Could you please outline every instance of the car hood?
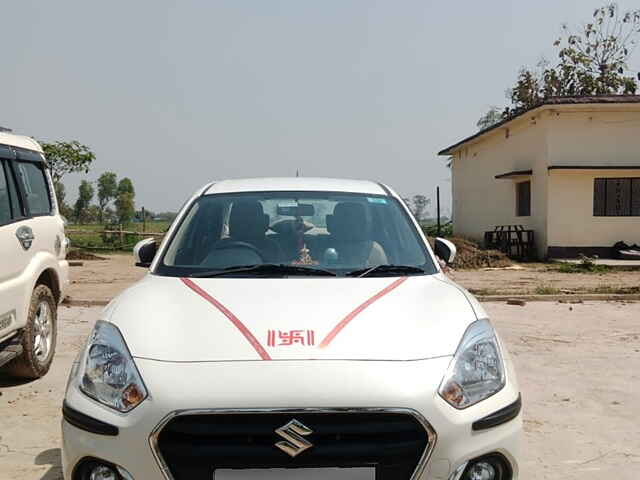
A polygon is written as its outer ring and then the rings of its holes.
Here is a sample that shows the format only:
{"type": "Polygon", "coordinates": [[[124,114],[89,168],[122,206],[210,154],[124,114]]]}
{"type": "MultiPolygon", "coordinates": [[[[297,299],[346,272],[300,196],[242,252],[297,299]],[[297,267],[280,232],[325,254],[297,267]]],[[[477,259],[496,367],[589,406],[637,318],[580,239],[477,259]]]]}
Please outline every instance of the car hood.
{"type": "Polygon", "coordinates": [[[148,275],[144,279],[121,294],[105,311],[105,319],[118,327],[134,357],[177,362],[321,359],[326,360],[413,360],[453,355],[467,326],[477,318],[472,305],[463,291],[440,275],[389,278],[312,278],[252,279],[232,278],[186,279],[148,275]]]}

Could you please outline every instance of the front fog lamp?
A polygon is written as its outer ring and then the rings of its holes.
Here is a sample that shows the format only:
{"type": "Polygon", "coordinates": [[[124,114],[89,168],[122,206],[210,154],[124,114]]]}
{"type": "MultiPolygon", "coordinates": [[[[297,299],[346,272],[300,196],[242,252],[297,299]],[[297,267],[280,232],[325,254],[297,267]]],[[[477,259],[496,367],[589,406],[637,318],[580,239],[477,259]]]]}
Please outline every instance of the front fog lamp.
{"type": "Polygon", "coordinates": [[[72,474],[72,480],[134,480],[132,475],[125,468],[95,458],[87,457],[78,463],[72,474]]]}
{"type": "Polygon", "coordinates": [[[119,480],[119,476],[115,470],[109,467],[102,465],[98,465],[92,469],[90,473],[89,480],[119,480]]]}
{"type": "Polygon", "coordinates": [[[80,389],[88,396],[109,407],[124,413],[130,411],[142,402],[147,396],[147,391],[122,336],[115,325],[102,321],[98,321],[87,343],[84,366],[80,382],[80,389]]]}
{"type": "Polygon", "coordinates": [[[480,320],[475,322],[467,329],[441,384],[439,393],[442,398],[455,408],[462,409],[477,403],[493,395],[503,388],[505,383],[504,367],[499,345],[493,328],[488,320],[480,320]]]}
{"type": "Polygon", "coordinates": [[[469,471],[466,477],[470,480],[496,480],[496,471],[492,464],[485,462],[480,462],[471,466],[469,471]]]}
{"type": "Polygon", "coordinates": [[[513,477],[510,465],[504,457],[497,453],[495,453],[470,461],[467,465],[462,475],[459,480],[509,480],[513,477]]]}

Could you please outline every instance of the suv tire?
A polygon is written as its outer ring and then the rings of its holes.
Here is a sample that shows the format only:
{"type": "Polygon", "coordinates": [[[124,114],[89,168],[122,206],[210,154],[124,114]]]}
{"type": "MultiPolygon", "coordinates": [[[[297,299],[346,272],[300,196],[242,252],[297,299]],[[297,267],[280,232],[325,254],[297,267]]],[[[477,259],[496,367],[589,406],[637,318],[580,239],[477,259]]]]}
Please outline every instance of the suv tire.
{"type": "Polygon", "coordinates": [[[22,339],[23,353],[6,365],[2,370],[10,376],[27,379],[38,379],[47,373],[54,357],[57,338],[57,303],[53,294],[48,286],[39,283],[33,291],[29,308],[27,324],[22,333],[22,339]]]}

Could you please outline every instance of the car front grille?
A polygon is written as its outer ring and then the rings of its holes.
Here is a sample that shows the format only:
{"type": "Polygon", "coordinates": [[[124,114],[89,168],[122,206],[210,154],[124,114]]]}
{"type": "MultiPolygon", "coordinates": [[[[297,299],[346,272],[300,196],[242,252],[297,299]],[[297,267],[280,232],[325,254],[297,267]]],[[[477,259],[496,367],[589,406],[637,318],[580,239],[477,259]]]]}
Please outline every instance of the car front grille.
{"type": "Polygon", "coordinates": [[[424,467],[435,442],[435,434],[427,422],[416,413],[408,410],[369,410],[321,411],[252,412],[242,411],[234,413],[210,411],[175,415],[165,422],[152,437],[152,445],[167,477],[174,480],[212,480],[216,469],[241,468],[280,468],[375,467],[376,480],[409,480],[417,477],[424,467]],[[293,458],[275,445],[286,440],[275,431],[288,424],[295,419],[312,431],[303,437],[313,445],[293,458]]]}

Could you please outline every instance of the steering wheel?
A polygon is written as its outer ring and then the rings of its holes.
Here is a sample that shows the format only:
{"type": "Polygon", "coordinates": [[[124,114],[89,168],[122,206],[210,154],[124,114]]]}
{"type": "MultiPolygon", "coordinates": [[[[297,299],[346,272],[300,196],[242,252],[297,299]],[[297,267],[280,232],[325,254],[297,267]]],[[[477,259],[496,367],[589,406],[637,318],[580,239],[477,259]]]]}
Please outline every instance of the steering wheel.
{"type": "Polygon", "coordinates": [[[259,257],[262,263],[266,263],[264,257],[258,248],[251,244],[246,242],[233,240],[228,240],[230,241],[223,242],[219,245],[214,247],[213,250],[241,249],[245,249],[250,250],[259,257]]]}

